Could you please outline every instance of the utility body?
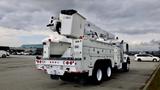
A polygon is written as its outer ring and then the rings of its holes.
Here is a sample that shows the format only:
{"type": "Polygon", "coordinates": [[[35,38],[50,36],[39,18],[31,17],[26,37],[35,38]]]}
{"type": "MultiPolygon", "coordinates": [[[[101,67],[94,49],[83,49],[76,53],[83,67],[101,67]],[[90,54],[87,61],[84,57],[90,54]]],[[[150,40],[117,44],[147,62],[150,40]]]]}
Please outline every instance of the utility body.
{"type": "Polygon", "coordinates": [[[43,57],[37,57],[35,61],[37,69],[45,70],[51,77],[53,79],[59,79],[66,80],[70,78],[68,77],[81,77],[85,78],[89,77],[92,78],[93,82],[97,84],[99,84],[104,80],[110,79],[112,75],[112,71],[116,69],[117,70],[129,71],[129,65],[130,63],[128,55],[126,54],[128,51],[128,44],[123,41],[119,41],[114,35],[106,31],[101,29],[93,24],[89,22],[81,15],[76,11],[74,10],[62,10],[58,18],[51,17],[50,23],[47,25],[53,32],[57,32],[59,35],[55,36],[53,35],[43,40],[43,57]]]}

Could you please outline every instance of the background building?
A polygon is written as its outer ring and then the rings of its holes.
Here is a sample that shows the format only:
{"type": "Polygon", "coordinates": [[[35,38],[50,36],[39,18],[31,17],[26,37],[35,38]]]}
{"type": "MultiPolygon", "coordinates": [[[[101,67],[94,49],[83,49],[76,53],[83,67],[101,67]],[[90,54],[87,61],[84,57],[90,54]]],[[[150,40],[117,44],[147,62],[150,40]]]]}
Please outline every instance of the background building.
{"type": "Polygon", "coordinates": [[[23,52],[26,52],[32,55],[42,55],[43,49],[43,45],[41,44],[25,44],[20,47],[22,48],[26,51],[23,52]]]}

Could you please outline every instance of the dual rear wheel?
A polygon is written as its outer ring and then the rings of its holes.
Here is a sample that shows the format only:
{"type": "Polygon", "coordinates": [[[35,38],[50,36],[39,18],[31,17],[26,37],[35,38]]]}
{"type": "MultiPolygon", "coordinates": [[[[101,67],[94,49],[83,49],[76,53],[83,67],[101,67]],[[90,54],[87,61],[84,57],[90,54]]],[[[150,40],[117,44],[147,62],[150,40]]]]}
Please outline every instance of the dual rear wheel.
{"type": "Polygon", "coordinates": [[[98,84],[100,84],[103,80],[107,80],[110,79],[110,78],[112,74],[112,70],[110,65],[105,65],[107,66],[98,66],[94,68],[92,77],[93,83],[98,84]]]}

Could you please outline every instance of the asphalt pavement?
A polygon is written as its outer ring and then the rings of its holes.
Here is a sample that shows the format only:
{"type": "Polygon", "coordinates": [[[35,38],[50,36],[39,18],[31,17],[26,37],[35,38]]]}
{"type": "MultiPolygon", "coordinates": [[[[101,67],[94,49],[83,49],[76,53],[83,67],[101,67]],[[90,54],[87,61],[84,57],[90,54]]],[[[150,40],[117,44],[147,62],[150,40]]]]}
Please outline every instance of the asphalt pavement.
{"type": "Polygon", "coordinates": [[[102,83],[101,85],[93,85],[89,83],[85,85],[83,85],[77,82],[66,82],[59,80],[51,80],[48,75],[44,72],[36,69],[35,66],[34,62],[35,56],[12,56],[5,58],[0,58],[0,90],[83,90],[81,89],[86,90],[138,90],[143,88],[147,81],[150,77],[153,72],[156,68],[158,66],[159,62],[137,62],[133,60],[133,57],[131,60],[130,71],[128,72],[118,72],[114,73],[111,79],[102,83]]]}

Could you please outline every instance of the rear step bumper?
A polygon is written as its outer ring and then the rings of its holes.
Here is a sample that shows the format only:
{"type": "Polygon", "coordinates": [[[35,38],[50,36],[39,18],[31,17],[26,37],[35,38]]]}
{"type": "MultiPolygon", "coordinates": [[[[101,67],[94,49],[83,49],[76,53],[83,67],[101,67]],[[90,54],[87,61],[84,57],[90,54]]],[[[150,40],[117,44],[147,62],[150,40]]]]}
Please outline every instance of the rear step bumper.
{"type": "Polygon", "coordinates": [[[56,80],[57,80],[62,77],[67,77],[68,79],[72,78],[70,79],[83,78],[84,78],[88,77],[89,73],[87,72],[65,72],[64,75],[60,76],[62,75],[52,75],[51,73],[50,78],[56,80]]]}

